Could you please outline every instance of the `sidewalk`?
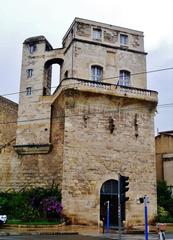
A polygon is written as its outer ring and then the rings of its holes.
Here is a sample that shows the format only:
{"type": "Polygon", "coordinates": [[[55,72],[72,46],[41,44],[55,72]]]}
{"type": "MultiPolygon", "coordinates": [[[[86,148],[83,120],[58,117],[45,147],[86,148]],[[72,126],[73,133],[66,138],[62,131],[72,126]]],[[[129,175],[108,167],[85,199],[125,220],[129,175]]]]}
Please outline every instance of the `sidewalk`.
{"type": "MultiPolygon", "coordinates": [[[[118,239],[118,232],[114,230],[110,230],[110,233],[102,233],[102,229],[97,227],[98,226],[87,226],[71,225],[65,226],[67,225],[36,225],[12,225],[6,224],[0,226],[0,236],[5,236],[12,235],[16,236],[17,235],[49,235],[47,234],[56,235],[61,234],[70,235],[79,234],[79,235],[96,237],[100,238],[113,239],[118,239]]],[[[129,234],[122,234],[122,240],[128,239],[128,240],[132,239],[137,240],[144,240],[144,234],[136,234],[133,233],[129,234]]],[[[157,234],[149,234],[149,238],[150,240],[154,240],[158,239],[157,234]]]]}
{"type": "MultiPolygon", "coordinates": [[[[54,235],[63,234],[78,234],[88,236],[98,237],[101,238],[118,239],[118,234],[115,230],[111,230],[110,233],[102,233],[102,229],[97,227],[98,226],[87,226],[71,225],[67,226],[63,225],[36,225],[38,226],[32,225],[13,225],[5,224],[0,226],[0,236],[17,235],[37,235],[50,234],[54,235]]],[[[122,239],[130,239],[143,240],[144,238],[144,234],[122,234],[122,239]]],[[[157,239],[156,235],[152,235],[152,240],[157,239]]]]}

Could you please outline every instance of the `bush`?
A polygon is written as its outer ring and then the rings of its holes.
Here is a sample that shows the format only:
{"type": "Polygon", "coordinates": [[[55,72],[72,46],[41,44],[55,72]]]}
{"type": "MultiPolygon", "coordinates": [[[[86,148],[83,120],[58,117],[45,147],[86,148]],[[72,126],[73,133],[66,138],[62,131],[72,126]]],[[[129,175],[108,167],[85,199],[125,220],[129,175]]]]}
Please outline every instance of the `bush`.
{"type": "Polygon", "coordinates": [[[25,189],[21,189],[20,191],[15,191],[13,190],[4,192],[0,192],[0,214],[6,214],[8,217],[8,219],[17,219],[22,220],[27,222],[43,220],[47,219],[48,215],[47,212],[45,215],[46,208],[46,204],[42,204],[47,200],[47,210],[51,209],[52,214],[54,210],[55,214],[56,212],[56,219],[60,219],[62,209],[62,205],[60,204],[61,200],[61,192],[57,185],[53,185],[50,187],[45,188],[37,187],[25,189]]]}
{"type": "Polygon", "coordinates": [[[173,223],[173,217],[169,216],[158,216],[157,221],[157,222],[166,223],[173,223]]]}
{"type": "Polygon", "coordinates": [[[162,207],[158,206],[158,215],[161,217],[168,217],[169,214],[168,211],[167,211],[162,207]]]}
{"type": "Polygon", "coordinates": [[[23,208],[23,212],[20,216],[20,219],[24,222],[30,222],[39,221],[40,219],[40,213],[39,209],[32,208],[31,206],[27,205],[26,206],[24,210],[23,208]]]}
{"type": "Polygon", "coordinates": [[[170,190],[165,181],[159,181],[157,185],[157,195],[158,213],[157,220],[161,222],[173,222],[173,199],[171,190],[170,190]]]}
{"type": "Polygon", "coordinates": [[[42,209],[45,214],[46,214],[47,218],[51,220],[52,219],[54,220],[55,219],[59,220],[61,216],[61,213],[63,208],[60,202],[59,203],[55,197],[49,197],[44,199],[43,199],[40,204],[42,209]]]}

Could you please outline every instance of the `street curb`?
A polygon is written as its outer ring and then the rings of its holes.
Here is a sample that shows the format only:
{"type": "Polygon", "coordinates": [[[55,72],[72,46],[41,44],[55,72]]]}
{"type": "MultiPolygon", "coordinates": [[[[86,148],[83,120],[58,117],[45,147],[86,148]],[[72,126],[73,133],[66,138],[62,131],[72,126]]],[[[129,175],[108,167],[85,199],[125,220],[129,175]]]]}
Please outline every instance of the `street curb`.
{"type": "Polygon", "coordinates": [[[34,235],[79,235],[79,233],[77,232],[20,232],[22,233],[16,232],[0,232],[0,236],[19,236],[34,235]]]}

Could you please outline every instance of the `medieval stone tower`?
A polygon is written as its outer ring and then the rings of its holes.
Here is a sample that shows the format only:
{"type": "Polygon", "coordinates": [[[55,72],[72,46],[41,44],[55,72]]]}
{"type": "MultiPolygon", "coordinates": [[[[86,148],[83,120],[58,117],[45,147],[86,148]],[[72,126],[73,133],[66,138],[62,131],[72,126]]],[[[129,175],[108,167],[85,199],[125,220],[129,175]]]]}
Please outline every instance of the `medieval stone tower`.
{"type": "Polygon", "coordinates": [[[156,184],[154,138],[154,117],[157,100],[157,93],[146,89],[146,55],[144,51],[143,36],[142,32],[83,19],[76,18],[63,38],[63,48],[53,49],[45,37],[41,36],[26,39],[23,44],[23,54],[20,91],[20,96],[17,125],[16,142],[14,146],[13,160],[16,164],[15,175],[13,180],[18,188],[28,184],[43,186],[54,181],[62,187],[62,199],[65,213],[71,218],[74,223],[99,223],[105,201],[109,200],[111,204],[111,224],[117,224],[117,192],[118,174],[129,176],[129,190],[127,194],[129,198],[123,211],[123,219],[128,223],[138,223],[143,221],[143,207],[136,204],[137,198],[146,194],[150,197],[149,217],[152,218],[156,212],[156,184]],[[60,83],[55,92],[51,95],[51,76],[52,66],[55,62],[60,65],[60,83]]]}

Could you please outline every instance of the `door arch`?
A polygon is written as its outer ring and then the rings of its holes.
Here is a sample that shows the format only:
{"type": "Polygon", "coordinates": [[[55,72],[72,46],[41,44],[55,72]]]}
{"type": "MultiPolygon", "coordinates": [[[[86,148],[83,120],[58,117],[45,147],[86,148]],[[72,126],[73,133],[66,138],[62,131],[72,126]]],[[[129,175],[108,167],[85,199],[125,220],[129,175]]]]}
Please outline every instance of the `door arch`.
{"type": "Polygon", "coordinates": [[[113,179],[112,179],[105,181],[102,185],[100,191],[100,220],[104,221],[105,225],[106,223],[106,202],[109,201],[110,211],[110,225],[113,226],[117,226],[118,224],[118,181],[113,179]]]}

